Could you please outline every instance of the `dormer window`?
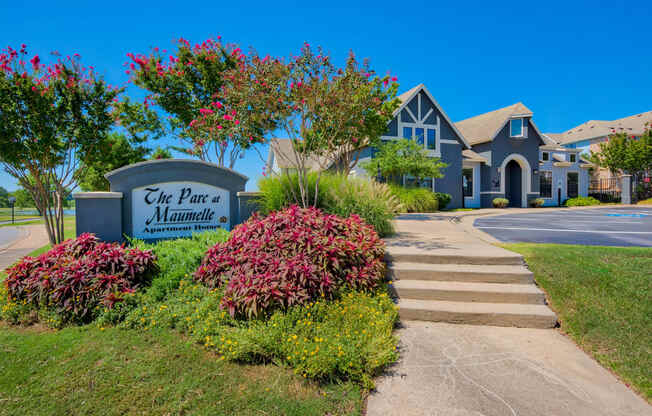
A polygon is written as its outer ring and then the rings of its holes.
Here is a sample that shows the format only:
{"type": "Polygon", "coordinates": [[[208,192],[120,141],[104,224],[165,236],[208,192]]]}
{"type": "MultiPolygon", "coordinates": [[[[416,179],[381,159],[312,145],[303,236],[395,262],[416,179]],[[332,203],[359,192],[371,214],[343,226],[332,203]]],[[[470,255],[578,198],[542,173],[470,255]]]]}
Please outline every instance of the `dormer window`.
{"type": "Polygon", "coordinates": [[[571,153],[570,155],[569,153],[569,160],[571,163],[575,163],[577,159],[577,155],[575,153],[571,153]]]}
{"type": "Polygon", "coordinates": [[[523,119],[521,118],[510,119],[510,137],[525,137],[524,132],[523,119]]]}
{"type": "Polygon", "coordinates": [[[549,153],[550,152],[542,152],[542,161],[548,161],[550,160],[549,153]]]}

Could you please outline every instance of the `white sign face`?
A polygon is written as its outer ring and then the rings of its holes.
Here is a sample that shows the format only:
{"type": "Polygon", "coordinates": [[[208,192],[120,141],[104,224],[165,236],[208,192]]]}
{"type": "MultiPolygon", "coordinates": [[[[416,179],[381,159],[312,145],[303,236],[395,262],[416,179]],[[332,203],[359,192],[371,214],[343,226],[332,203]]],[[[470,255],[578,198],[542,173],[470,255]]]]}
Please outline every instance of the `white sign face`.
{"type": "Polygon", "coordinates": [[[225,189],[206,184],[194,182],[165,182],[132,189],[132,209],[133,237],[143,239],[149,239],[187,237],[196,232],[200,232],[219,228],[230,229],[230,192],[225,189]]]}

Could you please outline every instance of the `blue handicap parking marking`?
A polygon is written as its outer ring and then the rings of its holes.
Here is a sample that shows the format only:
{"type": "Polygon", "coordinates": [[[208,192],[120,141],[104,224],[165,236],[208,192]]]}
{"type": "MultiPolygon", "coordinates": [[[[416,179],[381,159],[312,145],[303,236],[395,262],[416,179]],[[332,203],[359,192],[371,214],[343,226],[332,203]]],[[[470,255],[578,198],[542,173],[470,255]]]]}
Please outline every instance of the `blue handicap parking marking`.
{"type": "Polygon", "coordinates": [[[611,214],[606,214],[606,216],[613,217],[624,217],[641,218],[649,216],[646,214],[617,214],[609,213],[611,214]]]}

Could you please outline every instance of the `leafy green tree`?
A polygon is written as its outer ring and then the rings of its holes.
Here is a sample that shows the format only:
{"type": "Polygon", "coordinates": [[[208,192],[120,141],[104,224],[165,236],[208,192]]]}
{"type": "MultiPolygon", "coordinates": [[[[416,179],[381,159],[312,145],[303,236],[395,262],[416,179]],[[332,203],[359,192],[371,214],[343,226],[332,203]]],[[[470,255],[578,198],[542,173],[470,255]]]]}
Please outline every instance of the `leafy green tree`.
{"type": "Polygon", "coordinates": [[[25,44],[18,50],[8,47],[0,53],[0,144],[0,162],[6,171],[18,180],[19,184],[31,194],[38,210],[42,213],[50,242],[55,245],[64,239],[63,218],[64,201],[83,175],[80,171],[89,156],[103,147],[114,121],[111,113],[112,105],[122,90],[107,85],[94,71],[92,67],[81,66],[79,55],[63,58],[55,55],[55,62],[48,66],[41,64],[38,54],[28,59],[25,44]]]}
{"type": "Polygon", "coordinates": [[[223,119],[231,114],[246,125],[262,128],[259,135],[250,137],[255,138],[276,128],[283,130],[292,143],[293,153],[290,157],[295,163],[299,195],[292,196],[296,202],[305,207],[309,206],[311,199],[316,206],[319,189],[319,172],[314,187],[314,198],[307,196],[309,171],[315,161],[320,172],[334,163],[340,171],[348,173],[357,161],[357,154],[369,143],[377,140],[398,103],[395,97],[397,88],[396,79],[389,76],[379,77],[369,67],[368,60],[360,64],[351,53],[345,67],[339,68],[332,64],[330,57],[322,49],[312,50],[308,44],[304,44],[299,55],[285,61],[279,58],[261,57],[254,51],[244,58],[239,57],[238,65],[227,73],[227,81],[219,93],[225,104],[226,116],[207,114],[197,123],[202,129],[219,127],[223,119]]]}
{"type": "Polygon", "coordinates": [[[373,159],[365,162],[362,166],[371,177],[375,177],[379,172],[383,177],[395,182],[400,182],[404,175],[410,175],[416,177],[418,182],[425,178],[431,177],[438,178],[443,177],[441,170],[448,165],[444,163],[438,158],[430,157],[427,150],[422,146],[412,140],[404,139],[392,140],[382,144],[373,159]]]}
{"type": "Polygon", "coordinates": [[[172,156],[171,152],[167,149],[159,147],[157,147],[152,153],[150,157],[148,158],[151,160],[166,159],[170,159],[173,157],[172,156]]]}
{"type": "Polygon", "coordinates": [[[630,174],[634,174],[652,169],[652,131],[648,127],[643,135],[638,138],[622,133],[613,134],[605,142],[599,143],[599,152],[591,152],[589,159],[594,163],[601,167],[607,168],[613,174],[624,172],[630,174]]]}
{"type": "Polygon", "coordinates": [[[104,175],[113,170],[131,164],[146,160],[146,156],[150,153],[151,149],[141,145],[133,145],[125,135],[113,132],[108,135],[107,139],[91,153],[85,162],[85,169],[82,169],[83,175],[79,181],[80,188],[84,191],[109,191],[109,184],[104,175]]]}
{"type": "Polygon", "coordinates": [[[0,208],[5,208],[10,206],[8,198],[10,197],[9,193],[5,188],[0,186],[0,208]]]}
{"type": "Polygon", "coordinates": [[[19,188],[11,193],[11,197],[12,196],[16,198],[15,207],[28,208],[36,207],[34,201],[30,192],[23,188],[19,188]]]}

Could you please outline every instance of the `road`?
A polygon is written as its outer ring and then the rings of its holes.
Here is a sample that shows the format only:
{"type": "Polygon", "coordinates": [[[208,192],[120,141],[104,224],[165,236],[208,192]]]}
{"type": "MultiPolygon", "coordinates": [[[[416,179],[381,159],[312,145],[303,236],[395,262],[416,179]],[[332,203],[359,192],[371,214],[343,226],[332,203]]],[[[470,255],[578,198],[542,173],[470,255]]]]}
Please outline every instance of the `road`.
{"type": "Polygon", "coordinates": [[[635,207],[627,207],[611,206],[602,208],[579,210],[562,210],[548,211],[544,209],[535,213],[512,214],[479,218],[474,221],[474,226],[502,242],[524,242],[614,246],[633,246],[652,247],[652,207],[647,206],[635,207]]]}
{"type": "Polygon", "coordinates": [[[0,227],[0,249],[9,245],[13,242],[20,238],[23,234],[18,227],[0,227]]]}

